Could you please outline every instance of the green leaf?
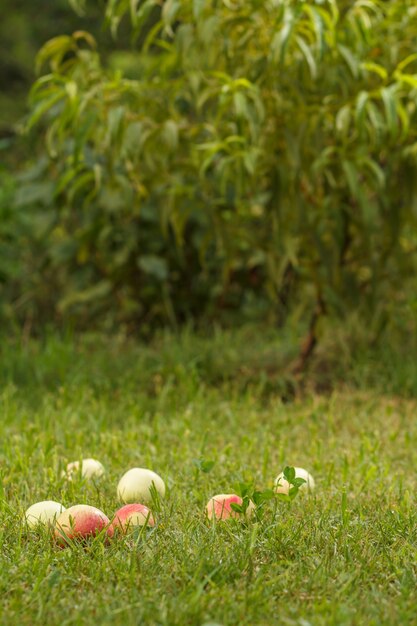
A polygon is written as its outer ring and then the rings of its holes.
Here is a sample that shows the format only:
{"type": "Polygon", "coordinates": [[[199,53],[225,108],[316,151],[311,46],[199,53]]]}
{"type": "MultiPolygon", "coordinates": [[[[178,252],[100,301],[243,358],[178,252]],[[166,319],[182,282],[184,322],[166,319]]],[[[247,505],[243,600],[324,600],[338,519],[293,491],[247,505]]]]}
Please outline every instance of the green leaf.
{"type": "Polygon", "coordinates": [[[253,490],[253,484],[249,482],[239,482],[237,486],[236,487],[236,492],[239,496],[243,498],[252,496],[251,495],[253,490]]]}
{"type": "Polygon", "coordinates": [[[356,165],[352,162],[347,160],[343,160],[342,165],[343,170],[345,174],[349,189],[353,198],[358,198],[360,193],[359,177],[358,172],[356,165]]]}
{"type": "Polygon", "coordinates": [[[177,150],[178,145],[179,141],[179,131],[177,123],[173,120],[166,120],[163,126],[162,134],[165,145],[169,148],[169,150],[173,151],[177,150]]]}
{"type": "Polygon", "coordinates": [[[207,5],[207,0],[192,0],[193,9],[193,13],[195,20],[199,20],[207,5]]]}
{"type": "Polygon", "coordinates": [[[282,25],[274,35],[272,40],[271,47],[272,54],[275,61],[281,64],[284,64],[286,51],[289,44],[295,21],[292,9],[287,7],[285,10],[284,17],[282,25]]]}
{"type": "Polygon", "coordinates": [[[359,63],[357,58],[353,52],[347,47],[341,44],[337,45],[340,54],[346,63],[350,70],[354,78],[357,79],[359,75],[359,63]]]}
{"type": "Polygon", "coordinates": [[[268,490],[260,491],[254,491],[251,497],[252,500],[257,507],[258,507],[264,503],[269,501],[273,499],[275,499],[276,495],[275,491],[271,489],[266,489],[268,490]]]}
{"type": "Polygon", "coordinates": [[[164,258],[153,255],[144,255],[138,258],[138,267],[147,274],[154,277],[160,281],[165,281],[168,276],[168,269],[167,262],[164,258]]]}
{"type": "Polygon", "coordinates": [[[417,89],[417,75],[404,74],[400,72],[396,71],[394,74],[394,78],[398,81],[403,83],[407,85],[413,89],[417,89]]]}
{"type": "Polygon", "coordinates": [[[205,458],[201,458],[199,459],[193,459],[193,464],[201,471],[205,473],[209,473],[215,465],[215,461],[209,460],[203,459],[205,458]]]}
{"type": "Polygon", "coordinates": [[[85,11],[86,4],[86,0],[69,0],[69,3],[74,10],[79,16],[84,15],[85,11]]]}
{"type": "Polygon", "coordinates": [[[412,53],[406,57],[400,62],[397,64],[396,71],[402,73],[405,68],[412,63],[416,61],[417,61],[417,53],[412,53]]]}
{"type": "Polygon", "coordinates": [[[44,64],[48,61],[55,72],[58,70],[59,65],[65,54],[76,49],[74,39],[70,36],[66,35],[62,35],[54,38],[45,43],[36,57],[36,72],[38,73],[44,64]]]}
{"type": "Polygon", "coordinates": [[[43,181],[36,181],[20,184],[15,193],[14,198],[14,204],[16,208],[29,207],[33,207],[38,203],[45,208],[51,205],[53,197],[53,185],[52,181],[45,180],[43,181]]]}
{"type": "Polygon", "coordinates": [[[49,110],[61,101],[65,96],[65,92],[58,91],[50,97],[38,103],[29,117],[27,124],[27,130],[32,129],[49,110]]]}
{"type": "Polygon", "coordinates": [[[390,134],[393,139],[397,135],[398,129],[397,105],[395,97],[395,93],[392,88],[383,88],[380,92],[382,100],[384,104],[385,111],[388,128],[390,134]]]}
{"type": "Polygon", "coordinates": [[[388,73],[386,69],[382,66],[376,63],[367,61],[369,62],[365,62],[361,63],[361,68],[371,73],[377,74],[384,82],[386,81],[388,77],[388,73]]]}
{"type": "Polygon", "coordinates": [[[164,23],[166,27],[171,27],[181,7],[181,3],[177,0],[165,0],[162,11],[162,18],[164,23]]]}
{"type": "Polygon", "coordinates": [[[338,112],[335,119],[336,130],[341,136],[346,137],[349,135],[350,126],[352,117],[350,104],[346,104],[338,112]]]}
{"type": "Polygon", "coordinates": [[[296,476],[296,472],[294,467],[286,466],[284,469],[283,473],[284,477],[289,483],[293,483],[294,480],[296,476]]]}
{"type": "Polygon", "coordinates": [[[300,488],[303,484],[307,482],[304,478],[299,477],[295,477],[297,478],[294,478],[292,483],[296,488],[300,488]]]}
{"type": "Polygon", "coordinates": [[[356,102],[355,111],[355,118],[356,124],[360,132],[363,134],[364,130],[364,124],[366,117],[366,111],[367,105],[369,98],[369,93],[365,91],[361,91],[358,95],[356,102]]]}
{"type": "Polygon", "coordinates": [[[117,145],[122,141],[123,137],[124,123],[126,116],[126,109],[122,106],[116,106],[110,110],[107,119],[107,141],[110,146],[117,145]]]}
{"type": "Polygon", "coordinates": [[[369,170],[377,184],[378,187],[382,189],[386,186],[386,178],[384,170],[381,167],[376,161],[368,157],[361,158],[361,165],[369,170]]]}
{"type": "Polygon", "coordinates": [[[317,76],[317,65],[312,51],[309,46],[302,37],[296,35],[296,40],[299,47],[308,65],[310,72],[311,78],[314,80],[317,76]]]}
{"type": "Polygon", "coordinates": [[[59,307],[60,311],[64,312],[73,306],[85,304],[102,299],[108,296],[112,289],[112,285],[110,281],[106,280],[103,280],[85,290],[71,292],[59,301],[59,307]]]}
{"type": "MultiPolygon", "coordinates": [[[[326,12],[320,12],[317,8],[312,6],[306,5],[305,10],[309,14],[314,26],[314,28],[316,39],[316,45],[318,56],[320,59],[323,57],[324,47],[324,35],[325,31],[324,16],[326,16],[326,12]]],[[[326,26],[329,31],[332,25],[328,20],[326,26]]]]}
{"type": "Polygon", "coordinates": [[[233,101],[235,110],[238,117],[242,117],[247,119],[250,118],[248,108],[248,102],[245,96],[242,92],[238,91],[233,94],[233,101]]]}

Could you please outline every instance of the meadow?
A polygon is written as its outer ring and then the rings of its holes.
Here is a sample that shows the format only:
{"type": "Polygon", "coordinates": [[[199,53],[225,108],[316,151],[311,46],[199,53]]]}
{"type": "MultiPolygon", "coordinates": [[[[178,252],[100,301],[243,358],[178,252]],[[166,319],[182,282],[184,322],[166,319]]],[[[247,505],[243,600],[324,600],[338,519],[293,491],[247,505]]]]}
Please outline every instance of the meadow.
{"type": "MultiPolygon", "coordinates": [[[[223,333],[207,341],[185,334],[181,340],[165,336],[149,345],[118,340],[57,338],[20,344],[4,338],[0,372],[0,562],[1,625],[58,624],[69,626],[85,624],[176,626],[290,625],[294,626],[415,624],[417,517],[414,494],[417,441],[416,402],[405,394],[401,397],[382,380],[372,387],[362,369],[325,394],[308,392],[287,400],[260,375],[251,379],[233,375],[233,368],[241,368],[243,351],[253,348],[253,337],[223,333]],[[22,519],[25,509],[35,501],[52,498],[65,504],[87,503],[101,508],[109,517],[118,507],[116,485],[123,472],[133,466],[150,467],[164,478],[168,492],[157,513],[156,528],[139,531],[106,545],[97,540],[87,547],[57,548],[48,531],[28,531],[22,519]],[[300,493],[292,502],[268,501],[254,520],[207,523],[203,507],[213,494],[231,492],[250,482],[259,490],[268,489],[285,465],[305,466],[316,479],[316,491],[310,495],[300,493]],[[91,456],[101,460],[107,471],[102,480],[64,482],[60,474],[68,461],[91,456]]],[[[271,343],[260,343],[257,359],[270,357],[271,343]]]]}
{"type": "Polygon", "coordinates": [[[370,626],[417,625],[416,594],[417,339],[417,220],[417,13],[415,0],[244,0],[105,0],[99,3],[82,0],[2,0],[0,27],[0,626],[370,626]],[[98,506],[111,520],[119,507],[116,488],[120,478],[132,467],[150,468],[165,480],[166,496],[151,506],[157,523],[103,543],[102,537],[61,549],[47,527],[31,530],[24,521],[27,507],[43,500],[98,506]],[[204,512],[210,497],[223,493],[249,494],[259,505],[253,518],[210,522],[204,512]],[[285,499],[273,495],[274,480],[285,467],[304,467],[315,477],[316,490],[285,499]],[[68,463],[92,457],[105,465],[105,475],[95,481],[61,477],[68,463]]]}

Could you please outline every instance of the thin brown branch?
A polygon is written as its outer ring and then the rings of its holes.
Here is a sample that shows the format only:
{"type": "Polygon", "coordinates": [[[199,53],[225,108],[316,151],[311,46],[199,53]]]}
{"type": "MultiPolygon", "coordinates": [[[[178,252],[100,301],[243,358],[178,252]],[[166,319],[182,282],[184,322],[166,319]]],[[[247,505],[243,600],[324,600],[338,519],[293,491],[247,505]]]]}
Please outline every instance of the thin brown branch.
{"type": "Polygon", "coordinates": [[[304,372],[313,354],[318,342],[317,333],[318,322],[325,313],[324,303],[320,295],[318,297],[316,306],[311,317],[307,334],[302,344],[299,356],[298,356],[291,369],[291,373],[295,376],[297,376],[304,372]]]}

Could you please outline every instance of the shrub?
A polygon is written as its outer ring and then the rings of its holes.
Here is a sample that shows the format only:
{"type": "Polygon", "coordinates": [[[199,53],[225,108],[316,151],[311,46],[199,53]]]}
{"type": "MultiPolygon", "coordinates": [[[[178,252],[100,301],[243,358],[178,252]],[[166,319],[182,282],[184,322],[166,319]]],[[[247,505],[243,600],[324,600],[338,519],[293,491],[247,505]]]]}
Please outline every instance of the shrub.
{"type": "Polygon", "coordinates": [[[105,19],[115,35],[122,20],[130,19],[135,46],[131,52],[115,55],[103,65],[93,37],[84,31],[48,41],[38,55],[38,67],[49,69],[32,87],[30,127],[43,123],[56,211],[49,241],[48,262],[59,277],[59,310],[85,316],[111,310],[121,319],[181,319],[230,309],[284,320],[289,313],[301,318],[311,315],[311,333],[322,313],[338,317],[355,308],[367,319],[377,315],[384,320],[394,302],[402,297],[405,277],[414,265],[416,202],[416,152],[417,55],[415,51],[417,12],[413,1],[260,0],[189,0],[144,1],[109,0],[105,19]]]}

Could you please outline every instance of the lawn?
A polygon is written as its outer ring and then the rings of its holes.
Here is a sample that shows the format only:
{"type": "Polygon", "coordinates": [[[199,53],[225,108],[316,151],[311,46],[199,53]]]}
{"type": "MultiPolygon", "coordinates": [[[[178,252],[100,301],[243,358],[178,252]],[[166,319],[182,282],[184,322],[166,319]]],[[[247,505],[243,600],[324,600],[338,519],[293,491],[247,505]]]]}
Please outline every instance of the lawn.
{"type": "Polygon", "coordinates": [[[62,626],[85,624],[193,626],[272,625],[316,626],[416,624],[417,543],[415,495],[417,456],[416,402],[347,383],[326,396],[306,393],[287,403],[261,378],[242,384],[232,375],[231,356],[248,349],[248,342],[226,344],[221,337],[200,345],[190,337],[180,345],[165,338],[156,344],[130,346],[120,341],[95,344],[93,337],[80,344],[58,339],[19,346],[5,340],[0,370],[0,532],[1,554],[0,573],[1,625],[58,624],[62,626]],[[99,507],[109,516],[118,508],[116,485],[123,472],[134,466],[148,467],[161,474],[167,485],[167,495],[160,508],[156,528],[104,545],[98,540],[88,548],[57,549],[47,532],[29,532],[21,521],[25,508],[38,500],[55,499],[67,506],[84,502],[99,507]],[[317,480],[314,495],[298,495],[294,502],[268,502],[259,519],[246,523],[232,521],[209,525],[204,518],[204,506],[212,494],[234,491],[240,482],[253,482],[259,490],[272,487],[274,478],[286,464],[306,466],[317,480]],[[107,475],[95,483],[66,482],[59,476],[67,461],[93,456],[106,466],[107,475]],[[223,360],[215,353],[223,343],[228,376],[216,376],[223,360]],[[215,461],[211,471],[203,472],[201,460],[215,461]]]}

